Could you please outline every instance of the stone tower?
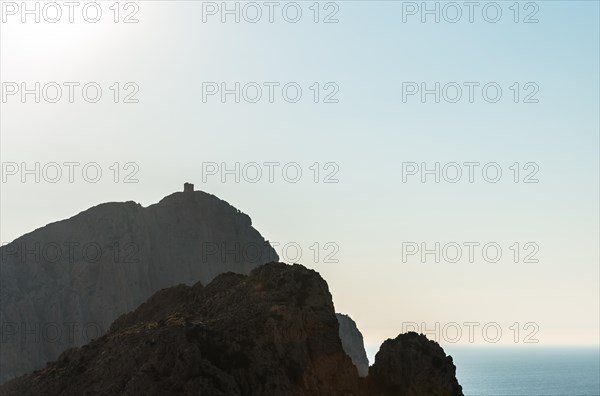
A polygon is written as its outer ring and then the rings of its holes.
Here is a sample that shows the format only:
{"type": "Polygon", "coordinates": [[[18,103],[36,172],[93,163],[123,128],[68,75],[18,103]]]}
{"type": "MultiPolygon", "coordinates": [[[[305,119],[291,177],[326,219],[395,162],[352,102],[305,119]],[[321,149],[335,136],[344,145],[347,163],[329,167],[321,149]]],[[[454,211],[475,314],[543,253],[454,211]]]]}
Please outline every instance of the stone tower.
{"type": "Polygon", "coordinates": [[[189,193],[193,193],[194,191],[194,185],[186,182],[185,184],[184,182],[184,192],[189,193]]]}

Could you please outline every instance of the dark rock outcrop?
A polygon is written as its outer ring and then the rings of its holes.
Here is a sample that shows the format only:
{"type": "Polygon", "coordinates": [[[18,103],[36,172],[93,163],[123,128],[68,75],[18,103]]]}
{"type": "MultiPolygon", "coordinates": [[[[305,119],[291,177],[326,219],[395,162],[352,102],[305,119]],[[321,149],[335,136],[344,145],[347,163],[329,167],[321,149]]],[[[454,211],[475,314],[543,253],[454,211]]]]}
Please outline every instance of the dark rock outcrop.
{"type": "Polygon", "coordinates": [[[364,345],[363,337],[356,324],[348,315],[340,314],[336,314],[339,325],[339,334],[342,344],[344,350],[351,359],[353,363],[357,368],[360,377],[365,377],[368,375],[369,367],[369,363],[364,345]]]}
{"type": "Polygon", "coordinates": [[[189,191],[173,194],[146,208],[133,202],[101,204],[66,220],[53,223],[23,236],[0,248],[0,382],[44,366],[47,361],[54,360],[66,349],[84,344],[105,332],[111,323],[122,314],[133,310],[158,290],[179,284],[208,283],[218,275],[229,271],[246,274],[259,265],[278,260],[277,254],[253,226],[249,217],[227,203],[210,194],[189,191]]]}
{"type": "Polygon", "coordinates": [[[119,317],[107,334],[85,346],[64,352],[57,361],[49,364],[46,368],[8,382],[0,388],[1,395],[139,395],[216,395],[298,396],[311,395],[344,396],[359,395],[359,380],[356,369],[343,350],[338,334],[338,324],[327,284],[317,273],[301,266],[272,263],[257,268],[247,276],[229,273],[219,276],[208,285],[179,286],[159,292],[133,312],[119,317]]]}
{"type": "Polygon", "coordinates": [[[394,339],[389,339],[384,342],[376,355],[374,365],[370,367],[369,380],[371,393],[380,396],[420,396],[424,395],[433,396],[463,396],[462,389],[455,376],[456,370],[451,356],[446,356],[442,348],[435,342],[427,339],[425,335],[410,332],[400,335],[394,339]]]}
{"type": "Polygon", "coordinates": [[[384,343],[367,378],[359,378],[357,370],[343,348],[339,335],[339,327],[327,283],[316,272],[299,265],[270,263],[255,269],[248,276],[231,273],[220,275],[205,287],[199,283],[193,286],[181,285],[159,291],[136,310],[122,316],[112,324],[108,333],[84,346],[66,351],[46,368],[12,380],[0,386],[2,396],[53,395],[118,395],[302,396],[437,396],[463,396],[454,374],[455,367],[438,344],[414,333],[405,334],[384,343]]]}

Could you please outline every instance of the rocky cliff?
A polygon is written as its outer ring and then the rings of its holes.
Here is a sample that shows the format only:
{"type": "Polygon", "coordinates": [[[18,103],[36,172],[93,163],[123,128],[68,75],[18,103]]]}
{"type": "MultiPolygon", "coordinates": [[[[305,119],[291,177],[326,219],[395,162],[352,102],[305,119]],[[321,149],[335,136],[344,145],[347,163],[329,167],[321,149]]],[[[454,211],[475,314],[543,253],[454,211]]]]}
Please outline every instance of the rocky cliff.
{"type": "Polygon", "coordinates": [[[343,351],[338,334],[338,325],[327,283],[314,272],[298,265],[268,264],[251,272],[250,276],[231,274],[221,275],[208,285],[180,286],[159,292],[134,312],[120,317],[112,326],[108,334],[81,348],[67,351],[45,369],[9,382],[0,388],[2,395],[81,395],[86,393],[100,395],[240,395],[290,396],[299,395],[354,395],[359,386],[357,372],[350,359],[343,351]]]}
{"type": "Polygon", "coordinates": [[[369,379],[371,393],[380,396],[420,396],[424,395],[433,396],[463,396],[462,389],[455,376],[456,372],[452,357],[446,356],[442,348],[434,341],[428,340],[425,335],[411,332],[399,335],[396,339],[388,339],[381,346],[379,351],[376,355],[374,365],[370,368],[369,379]]]}
{"type": "Polygon", "coordinates": [[[374,374],[365,379],[359,378],[357,370],[341,346],[338,323],[327,284],[317,273],[302,266],[271,263],[255,269],[248,276],[229,273],[219,276],[205,287],[198,283],[192,287],[183,285],[160,291],[133,312],[122,316],[114,322],[107,334],[80,348],[68,350],[46,368],[8,382],[0,387],[1,395],[148,395],[184,395],[321,396],[439,395],[458,396],[462,394],[455,378],[450,376],[455,367],[437,344],[428,342],[424,336],[404,335],[383,344],[373,368],[374,374]]]}
{"type": "Polygon", "coordinates": [[[339,325],[339,334],[342,344],[344,350],[349,356],[356,367],[360,376],[365,378],[368,374],[369,368],[369,363],[364,345],[363,337],[356,324],[348,315],[340,314],[336,314],[339,325]]]}
{"type": "Polygon", "coordinates": [[[117,317],[136,308],[157,290],[179,284],[208,283],[219,274],[229,271],[246,274],[259,265],[278,260],[277,254],[252,225],[249,217],[227,203],[210,194],[194,191],[173,194],[146,208],[133,202],[101,204],[66,220],[53,223],[23,236],[0,249],[0,382],[39,368],[68,348],[82,345],[104,333],[117,317]]]}

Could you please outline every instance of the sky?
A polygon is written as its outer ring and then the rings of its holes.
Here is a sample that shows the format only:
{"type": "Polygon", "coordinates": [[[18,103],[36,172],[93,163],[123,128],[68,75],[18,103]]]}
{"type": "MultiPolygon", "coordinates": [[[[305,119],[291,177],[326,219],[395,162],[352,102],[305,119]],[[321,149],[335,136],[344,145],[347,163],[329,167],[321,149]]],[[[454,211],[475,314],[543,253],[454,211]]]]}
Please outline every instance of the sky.
{"type": "Polygon", "coordinates": [[[145,0],[134,2],[80,2],[71,12],[63,3],[26,2],[33,10],[38,3],[39,15],[24,13],[20,2],[1,1],[0,48],[1,111],[0,120],[0,153],[2,165],[0,240],[5,243],[50,222],[69,217],[101,202],[134,200],[147,207],[191,181],[196,188],[218,196],[251,216],[255,228],[274,243],[282,261],[298,262],[318,271],[328,282],[337,310],[354,317],[369,349],[407,329],[424,332],[444,345],[599,345],[599,257],[599,6],[597,1],[475,2],[472,9],[459,2],[410,2],[391,1],[275,2],[270,6],[260,2],[221,2],[145,0]]]}

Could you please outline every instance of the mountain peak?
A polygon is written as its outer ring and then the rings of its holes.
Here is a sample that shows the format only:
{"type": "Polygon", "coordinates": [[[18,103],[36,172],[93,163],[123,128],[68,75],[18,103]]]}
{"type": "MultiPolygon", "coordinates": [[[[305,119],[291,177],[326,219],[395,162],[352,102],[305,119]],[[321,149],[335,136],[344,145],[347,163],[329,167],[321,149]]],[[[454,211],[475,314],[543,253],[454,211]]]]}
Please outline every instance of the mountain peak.
{"type": "Polygon", "coordinates": [[[248,273],[257,266],[278,259],[276,252],[252,225],[250,217],[228,203],[210,194],[200,191],[174,192],[147,208],[133,201],[101,203],[68,219],[49,224],[25,235],[0,248],[1,279],[0,324],[14,327],[16,334],[3,343],[0,358],[0,382],[43,366],[48,361],[54,359],[66,348],[85,344],[90,338],[83,329],[87,326],[93,328],[92,334],[103,334],[118,316],[136,308],[156,291],[179,284],[208,283],[218,275],[225,272],[248,273]],[[61,336],[57,342],[45,342],[39,334],[40,342],[30,342],[21,335],[21,324],[38,327],[41,331],[57,323],[61,336]],[[79,328],[75,335],[70,335],[69,323],[75,323],[79,328]],[[252,247],[252,257],[245,253],[248,246],[252,247]]]}

